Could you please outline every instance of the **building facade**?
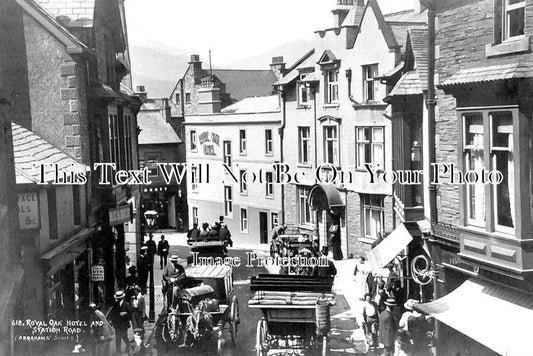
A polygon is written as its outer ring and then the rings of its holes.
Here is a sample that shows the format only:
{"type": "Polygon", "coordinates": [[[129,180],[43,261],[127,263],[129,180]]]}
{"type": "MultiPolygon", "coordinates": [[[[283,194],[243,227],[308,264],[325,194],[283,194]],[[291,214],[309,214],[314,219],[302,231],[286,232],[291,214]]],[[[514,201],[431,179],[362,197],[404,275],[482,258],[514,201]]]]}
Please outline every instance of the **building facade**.
{"type": "Polygon", "coordinates": [[[285,222],[299,226],[301,230],[318,233],[321,243],[325,245],[329,228],[336,218],[340,220],[341,246],[345,257],[358,255],[370,250],[371,245],[394,229],[393,212],[392,184],[383,179],[383,172],[392,169],[392,129],[386,103],[382,100],[391,88],[381,83],[380,78],[397,67],[400,63],[407,28],[425,27],[425,20],[411,11],[383,16],[377,2],[370,0],[366,4],[362,1],[338,1],[334,11],[334,27],[315,33],[314,49],[293,65],[277,84],[282,88],[285,101],[284,113],[287,124],[283,134],[284,146],[284,162],[306,173],[300,184],[287,185],[285,189],[285,222]],[[320,201],[326,200],[327,204],[321,206],[320,201]],[[321,173],[316,177],[317,168],[321,173]]]}
{"type": "Polygon", "coordinates": [[[275,163],[280,161],[280,141],[277,132],[281,124],[281,114],[278,96],[247,98],[224,109],[219,113],[187,116],[185,120],[186,133],[187,181],[189,220],[190,224],[207,222],[211,225],[222,217],[231,232],[233,241],[244,244],[267,244],[271,229],[279,223],[281,207],[281,185],[275,183],[275,163]]]}

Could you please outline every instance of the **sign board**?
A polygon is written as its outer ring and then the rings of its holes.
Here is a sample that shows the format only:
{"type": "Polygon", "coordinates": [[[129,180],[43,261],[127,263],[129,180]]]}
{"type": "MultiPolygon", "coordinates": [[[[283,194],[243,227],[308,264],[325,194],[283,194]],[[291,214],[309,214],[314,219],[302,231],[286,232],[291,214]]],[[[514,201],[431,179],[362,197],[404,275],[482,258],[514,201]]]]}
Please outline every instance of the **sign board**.
{"type": "Polygon", "coordinates": [[[120,206],[114,209],[110,209],[109,212],[109,224],[112,226],[131,221],[131,207],[129,204],[127,205],[120,206]]]}
{"type": "Polygon", "coordinates": [[[38,192],[30,192],[26,193],[19,193],[18,196],[19,222],[19,228],[22,230],[34,229],[39,228],[40,219],[39,218],[39,201],[38,192]]]}
{"type": "Polygon", "coordinates": [[[92,267],[91,274],[91,278],[93,282],[97,282],[104,281],[104,266],[102,265],[95,265],[93,266],[92,267]]]}

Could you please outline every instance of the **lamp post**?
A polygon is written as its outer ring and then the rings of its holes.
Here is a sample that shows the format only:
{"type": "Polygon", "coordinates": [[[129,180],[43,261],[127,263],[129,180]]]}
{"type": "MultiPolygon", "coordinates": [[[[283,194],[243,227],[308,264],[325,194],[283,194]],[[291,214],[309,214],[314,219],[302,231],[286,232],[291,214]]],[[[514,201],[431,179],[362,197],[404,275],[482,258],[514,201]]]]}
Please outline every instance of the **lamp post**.
{"type": "MultiPolygon", "coordinates": [[[[155,302],[154,279],[154,275],[153,258],[150,258],[150,262],[149,291],[149,322],[155,322],[155,302]]],[[[153,230],[157,216],[157,212],[153,210],[148,210],[144,212],[145,221],[149,231],[153,230]]]]}

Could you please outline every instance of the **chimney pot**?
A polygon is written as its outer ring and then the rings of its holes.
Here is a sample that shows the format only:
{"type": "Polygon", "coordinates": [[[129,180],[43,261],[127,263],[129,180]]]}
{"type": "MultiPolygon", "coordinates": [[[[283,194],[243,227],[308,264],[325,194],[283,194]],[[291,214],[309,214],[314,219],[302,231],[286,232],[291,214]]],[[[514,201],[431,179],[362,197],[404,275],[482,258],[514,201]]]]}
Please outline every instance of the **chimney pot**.
{"type": "Polygon", "coordinates": [[[284,57],[282,56],[275,56],[277,57],[272,57],[272,64],[277,64],[284,63],[284,57]]]}
{"type": "Polygon", "coordinates": [[[145,91],[145,86],[141,85],[137,86],[136,85],[136,89],[137,93],[144,93],[145,91]]]}
{"type": "Polygon", "coordinates": [[[190,61],[193,62],[199,62],[200,60],[200,56],[198,54],[194,54],[190,56],[190,61]]]}

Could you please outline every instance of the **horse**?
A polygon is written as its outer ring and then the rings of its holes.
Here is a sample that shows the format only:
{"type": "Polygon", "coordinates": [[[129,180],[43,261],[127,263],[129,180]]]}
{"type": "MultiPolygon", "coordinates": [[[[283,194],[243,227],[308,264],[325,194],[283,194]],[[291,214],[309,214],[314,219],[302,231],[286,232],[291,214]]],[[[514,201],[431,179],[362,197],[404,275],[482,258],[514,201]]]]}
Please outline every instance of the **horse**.
{"type": "Polygon", "coordinates": [[[208,335],[208,333],[212,331],[214,322],[212,317],[207,311],[207,305],[205,301],[200,301],[192,313],[187,319],[187,329],[189,333],[193,336],[194,340],[197,340],[208,335]]]}

